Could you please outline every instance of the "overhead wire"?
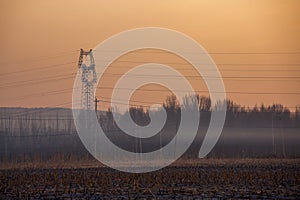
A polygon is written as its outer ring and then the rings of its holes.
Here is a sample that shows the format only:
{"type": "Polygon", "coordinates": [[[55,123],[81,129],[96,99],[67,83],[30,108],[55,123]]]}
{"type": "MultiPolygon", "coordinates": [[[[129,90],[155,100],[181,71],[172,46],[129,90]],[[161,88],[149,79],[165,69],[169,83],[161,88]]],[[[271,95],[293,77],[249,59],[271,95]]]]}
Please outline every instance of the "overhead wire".
{"type": "MultiPolygon", "coordinates": [[[[58,53],[59,54],[49,55],[43,55],[29,58],[21,60],[18,60],[18,62],[34,62],[47,60],[60,57],[72,55],[80,51],[78,50],[71,50],[73,51],[69,51],[58,53]]],[[[11,62],[0,62],[0,65],[7,64],[11,64],[11,62]]],[[[15,62],[15,59],[14,60],[15,62]]]]}
{"type": "MultiPolygon", "coordinates": [[[[270,94],[275,95],[273,94],[292,95],[300,95],[300,91],[299,93],[297,92],[250,92],[232,91],[224,91],[226,92],[217,91],[199,90],[194,90],[194,92],[199,92],[197,93],[203,92],[220,93],[225,93],[242,94],[260,94],[258,95],[265,94],[270,94]]],[[[154,89],[136,88],[137,89],[129,88],[121,87],[123,88],[106,87],[100,86],[99,85],[98,89],[119,90],[132,90],[137,91],[135,90],[142,91],[150,91],[155,92],[159,91],[163,92],[167,90],[158,89],[154,89]]],[[[178,92],[189,92],[189,90],[173,90],[171,91],[178,92]]]]}
{"type": "MultiPolygon", "coordinates": [[[[220,77],[228,80],[241,81],[297,81],[300,77],[288,76],[261,76],[257,77],[251,76],[238,76],[240,77],[232,76],[224,76],[220,77]],[[244,80],[248,78],[250,80],[244,80]],[[263,80],[256,80],[261,79],[263,80]]],[[[66,79],[73,78],[73,76],[67,77],[60,77],[57,76],[53,77],[46,77],[49,79],[40,79],[26,80],[8,83],[8,85],[4,85],[0,86],[0,88],[9,87],[13,87],[21,85],[28,85],[47,82],[52,81],[56,81],[66,79]]],[[[264,54],[275,54],[296,55],[300,54],[297,50],[293,52],[207,52],[210,54],[238,55],[242,54],[246,55],[257,54],[263,55],[264,54]]],[[[230,65],[234,66],[239,65],[256,66],[300,66],[300,63],[220,63],[216,65],[230,65]]],[[[0,76],[29,72],[31,71],[48,69],[53,68],[64,65],[74,64],[78,62],[68,62],[64,63],[32,68],[24,70],[12,71],[14,72],[1,73],[0,76]]],[[[288,95],[299,95],[299,93],[285,92],[286,93],[264,92],[248,92],[232,91],[228,91],[225,93],[242,94],[250,94],[269,95],[273,94],[288,95]]],[[[243,71],[247,72],[252,71],[254,72],[259,71],[296,71],[300,71],[300,69],[285,69],[287,70],[279,69],[251,69],[247,70],[239,69],[220,69],[220,71],[243,71]]],[[[41,59],[55,58],[66,55],[71,55],[69,54],[57,54],[59,55],[41,57],[37,57],[36,60],[41,59]]],[[[135,61],[117,60],[116,62],[142,63],[147,61],[135,61]]],[[[189,63],[170,62],[165,64],[191,65],[189,63]]],[[[188,75],[184,77],[197,78],[201,78],[201,76],[188,75]]],[[[103,75],[113,75],[111,76],[123,75],[112,73],[112,74],[106,73],[103,75]]],[[[129,89],[127,88],[109,88],[112,89],[129,89]]],[[[136,76],[146,76],[148,75],[138,74],[136,76]]],[[[194,70],[185,68],[181,70],[194,70]]],[[[219,77],[206,77],[209,78],[221,78],[219,77]]],[[[64,93],[65,92],[70,92],[66,90],[60,92],[64,93]]],[[[71,52],[74,53],[80,50],[76,50],[71,52]]],[[[198,92],[209,92],[207,91],[195,91],[198,92]]],[[[140,53],[150,53],[148,52],[137,52],[140,53]]],[[[184,52],[187,53],[197,53],[195,52],[184,52]]],[[[167,76],[161,75],[157,76],[165,77],[167,76]]],[[[48,95],[46,92],[42,95],[48,95]]],[[[31,95],[27,95],[27,99],[31,95]]],[[[128,67],[126,66],[119,66],[122,67],[128,67]]],[[[159,53],[158,51],[153,53],[159,53]]],[[[149,91],[148,89],[143,91],[149,91]]]]}
{"type": "Polygon", "coordinates": [[[68,62],[66,63],[62,63],[58,64],[48,65],[41,67],[32,68],[24,70],[20,70],[11,72],[1,73],[0,76],[4,76],[14,74],[23,73],[31,71],[42,70],[46,69],[59,67],[64,65],[65,67],[65,65],[74,64],[78,62],[68,62]]]}

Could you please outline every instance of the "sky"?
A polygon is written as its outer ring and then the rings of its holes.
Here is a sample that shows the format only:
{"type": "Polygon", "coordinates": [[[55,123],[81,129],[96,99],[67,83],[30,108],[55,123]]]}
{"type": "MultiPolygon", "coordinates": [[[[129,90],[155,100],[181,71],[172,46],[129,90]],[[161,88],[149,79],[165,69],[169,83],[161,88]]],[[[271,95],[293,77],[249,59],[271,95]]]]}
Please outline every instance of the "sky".
{"type": "MultiPolygon", "coordinates": [[[[292,107],[300,104],[300,66],[300,11],[300,1],[296,0],[198,0],[127,0],[90,1],[66,0],[30,0],[26,1],[18,0],[2,0],[0,4],[0,61],[0,107],[41,107],[70,106],[74,75],[78,69],[79,48],[90,49],[111,36],[120,32],[135,28],[149,27],[159,27],[171,29],[181,32],[193,38],[209,52],[224,77],[255,77],[257,78],[224,79],[225,88],[228,92],[227,97],[240,104],[247,105],[281,103],[288,107],[292,107]],[[233,92],[245,92],[258,94],[238,94],[233,92]]],[[[152,51],[141,53],[134,53],[122,56],[109,69],[111,73],[124,73],[124,61],[129,61],[126,66],[133,68],[136,62],[143,63],[151,62],[168,63],[178,63],[171,67],[179,69],[193,67],[186,65],[180,65],[186,61],[173,55],[162,53],[158,56],[152,51]]],[[[169,92],[156,91],[149,92],[137,91],[131,98],[136,101],[161,102],[169,92]]],[[[98,89],[96,95],[101,97],[100,108],[107,109],[111,91],[98,89]]],[[[118,77],[105,76],[98,86],[113,87],[118,77]]],[[[205,90],[206,86],[201,79],[188,78],[195,90],[205,90]]],[[[196,72],[184,70],[180,72],[188,76],[196,72]]],[[[148,85],[144,87],[158,90],[159,86],[148,85]]],[[[199,95],[209,95],[203,92],[199,95]]]]}

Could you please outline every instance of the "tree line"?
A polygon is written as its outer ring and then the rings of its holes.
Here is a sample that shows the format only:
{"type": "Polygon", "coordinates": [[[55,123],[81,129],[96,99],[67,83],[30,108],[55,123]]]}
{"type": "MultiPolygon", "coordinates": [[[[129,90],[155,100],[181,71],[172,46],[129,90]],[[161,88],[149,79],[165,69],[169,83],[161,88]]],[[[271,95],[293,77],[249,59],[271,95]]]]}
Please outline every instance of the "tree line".
{"type": "MultiPolygon", "coordinates": [[[[0,108],[0,134],[8,136],[46,135],[67,134],[76,134],[76,129],[73,121],[71,109],[63,108],[0,108]]],[[[227,108],[226,115],[225,127],[273,127],[300,128],[300,107],[295,107],[294,112],[291,112],[290,109],[281,104],[265,105],[263,104],[252,107],[243,106],[236,103],[231,100],[226,100],[226,102],[219,102],[220,105],[226,103],[227,108]]],[[[186,97],[183,102],[183,108],[180,106],[175,94],[167,97],[162,107],[167,111],[167,120],[176,124],[180,124],[180,119],[181,109],[186,109],[197,106],[200,112],[201,117],[200,121],[200,125],[206,126],[209,122],[212,109],[218,109],[218,104],[212,105],[210,97],[196,95],[197,102],[192,102],[192,98],[186,97]]],[[[117,129],[116,125],[113,118],[112,112],[119,109],[114,108],[110,108],[106,111],[98,111],[97,114],[99,121],[103,129],[108,131],[117,129]]],[[[150,122],[149,113],[149,109],[141,106],[139,107],[130,107],[128,111],[133,120],[140,125],[146,125],[150,122]]],[[[122,114],[118,115],[122,118],[122,114]]]]}

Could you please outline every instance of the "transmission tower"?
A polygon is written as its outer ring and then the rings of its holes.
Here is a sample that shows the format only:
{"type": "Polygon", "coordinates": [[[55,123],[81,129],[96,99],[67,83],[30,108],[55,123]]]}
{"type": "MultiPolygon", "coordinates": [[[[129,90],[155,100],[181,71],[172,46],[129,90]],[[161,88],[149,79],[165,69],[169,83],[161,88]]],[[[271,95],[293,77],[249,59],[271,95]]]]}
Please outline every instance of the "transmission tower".
{"type": "Polygon", "coordinates": [[[95,85],[97,81],[97,77],[95,69],[95,64],[92,49],[88,51],[84,51],[83,49],[80,49],[80,55],[79,59],[78,64],[79,69],[81,69],[81,80],[82,84],[81,101],[81,108],[86,110],[90,110],[93,109],[94,101],[94,85],[95,85]]]}

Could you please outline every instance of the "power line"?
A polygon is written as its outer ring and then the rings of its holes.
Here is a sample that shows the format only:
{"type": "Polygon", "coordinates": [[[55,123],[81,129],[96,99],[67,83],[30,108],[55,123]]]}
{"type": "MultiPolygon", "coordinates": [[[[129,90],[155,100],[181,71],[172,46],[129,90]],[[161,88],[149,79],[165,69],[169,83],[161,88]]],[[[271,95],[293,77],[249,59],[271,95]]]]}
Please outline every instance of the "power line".
{"type": "MultiPolygon", "coordinates": [[[[12,118],[25,115],[31,115],[44,112],[52,112],[55,110],[59,109],[63,109],[65,108],[59,106],[63,106],[72,104],[72,102],[71,102],[65,102],[67,103],[56,104],[58,105],[47,106],[47,108],[35,108],[39,110],[22,111],[9,116],[8,118],[12,118]]],[[[143,107],[150,108],[150,106],[142,105],[143,104],[160,104],[164,102],[158,103],[160,102],[135,101],[133,100],[130,101],[140,103],[142,104],[132,104],[124,103],[125,100],[117,99],[117,101],[114,101],[115,104],[132,106],[139,107],[143,107]]],[[[262,93],[238,92],[227,92],[225,93],[244,94],[289,94],[289,95],[292,94],[300,95],[300,93],[262,93]]],[[[101,96],[99,97],[103,99],[101,99],[98,101],[108,103],[112,103],[111,99],[110,98],[101,96]],[[111,100],[104,100],[106,99],[110,99],[111,100]]],[[[232,107],[243,108],[252,108],[248,106],[243,106],[238,105],[232,107]]],[[[156,90],[142,89],[138,89],[136,90],[151,91],[164,91],[162,90],[156,90]]],[[[296,107],[288,106],[290,107],[284,106],[284,108],[293,109],[298,108],[296,107]]],[[[129,88],[115,88],[118,89],[131,89],[129,88]]],[[[208,92],[206,91],[200,91],[203,92],[208,92]]],[[[194,91],[197,92],[201,92],[199,91],[194,91]]]]}
{"type": "MultiPolygon", "coordinates": [[[[152,102],[146,101],[140,101],[134,100],[130,100],[130,102],[134,102],[146,104],[160,104],[163,102],[154,102],[150,101],[152,102]]],[[[96,96],[102,98],[102,99],[106,99],[111,100],[111,98],[102,96],[96,96]]],[[[114,100],[126,102],[126,100],[120,99],[116,99],[114,100]]],[[[130,104],[125,104],[128,105],[130,104]]],[[[132,105],[131,103],[130,105],[132,105]]]]}
{"type": "MultiPolygon", "coordinates": [[[[44,55],[35,57],[27,58],[29,59],[18,60],[18,62],[34,62],[38,61],[47,60],[49,59],[61,57],[71,55],[76,53],[80,51],[78,50],[72,50],[74,51],[69,51],[58,53],[60,54],[48,55],[44,55]]],[[[0,65],[7,64],[9,64],[9,62],[1,62],[0,65]]]]}
{"type": "MultiPolygon", "coordinates": [[[[14,72],[1,73],[0,76],[5,76],[15,74],[24,73],[41,70],[54,68],[59,67],[65,65],[74,64],[78,62],[67,62],[65,63],[50,65],[48,65],[41,67],[32,68],[24,70],[12,71],[14,72]]],[[[274,71],[282,72],[295,71],[300,71],[300,69],[219,69],[219,71],[238,71],[242,72],[243,71],[247,72],[252,71],[254,72],[259,71],[273,72],[274,71]]],[[[285,64],[281,63],[272,64],[268,63],[258,63],[254,64],[244,63],[239,64],[235,63],[233,64],[228,63],[224,64],[216,64],[219,65],[268,65],[266,66],[273,65],[279,65],[279,66],[283,65],[300,66],[300,64],[286,63],[285,64]]],[[[177,69],[185,71],[195,71],[195,69],[191,69],[181,68],[176,67],[176,69],[177,69]]],[[[128,61],[116,61],[119,62],[125,62],[140,63],[144,63],[146,62],[128,61]]],[[[191,64],[183,63],[165,63],[168,64],[176,64],[185,65],[189,65],[191,64]]],[[[131,68],[131,66],[118,66],[118,68],[129,68],[127,67],[131,68]]],[[[152,67],[148,69],[154,69],[157,67],[155,66],[152,67]]],[[[212,69],[213,70],[203,70],[206,71],[216,71],[212,69]]]]}
{"type": "MultiPolygon", "coordinates": [[[[183,77],[189,78],[200,79],[206,78],[214,80],[222,79],[226,79],[228,81],[281,81],[299,81],[300,77],[292,76],[220,76],[222,77],[207,76],[187,75],[183,77]]],[[[7,83],[5,84],[7,85],[1,85],[0,88],[10,87],[14,87],[22,85],[22,86],[27,85],[52,81],[68,79],[74,78],[75,73],[70,73],[72,74],[65,74],[46,77],[39,79],[34,79],[18,81],[7,83]]],[[[165,78],[172,78],[181,77],[183,76],[171,75],[158,75],[154,77],[165,78]]],[[[124,76],[126,76],[137,77],[148,77],[152,75],[142,74],[128,74],[124,76]]],[[[125,74],[109,73],[108,74],[107,72],[102,75],[110,77],[123,76],[125,74]]]]}
{"type": "MultiPolygon", "coordinates": [[[[191,75],[187,75],[183,77],[190,78],[194,78],[201,79],[206,78],[219,80],[217,79],[223,79],[239,81],[299,81],[300,77],[296,76],[223,76],[219,77],[213,76],[205,76],[191,75]],[[252,79],[263,79],[261,80],[250,80],[252,79]]],[[[7,83],[6,84],[8,85],[1,85],[0,88],[9,87],[13,87],[21,85],[25,85],[46,82],[66,79],[73,78],[75,74],[76,73],[73,73],[69,74],[64,74],[46,77],[39,79],[34,79],[18,81],[7,83]]],[[[101,75],[114,77],[115,76],[122,76],[141,77],[152,77],[152,75],[142,74],[126,74],[126,75],[119,73],[105,73],[101,75]]],[[[177,75],[164,75],[160,74],[155,76],[155,78],[159,77],[160,78],[172,78],[181,77],[183,76],[177,75]]]]}
{"type": "MultiPolygon", "coordinates": [[[[151,106],[147,106],[135,104],[130,104],[126,103],[127,101],[128,100],[120,99],[116,99],[114,100],[118,100],[113,102],[112,103],[111,98],[107,97],[99,96],[97,96],[103,99],[107,99],[105,100],[101,100],[99,101],[118,104],[132,106],[140,107],[139,106],[145,107],[149,107],[151,106]]],[[[161,104],[165,102],[156,102],[142,101],[130,100],[130,102],[135,102],[145,104],[161,104]]],[[[237,105],[233,105],[233,107],[237,108],[241,108],[243,107],[251,109],[251,108],[255,108],[255,106],[245,106],[237,105]]],[[[282,106],[285,108],[293,109],[297,108],[297,106],[282,106]]]]}
{"type": "MultiPolygon", "coordinates": [[[[250,66],[256,66],[254,65],[261,66],[300,66],[300,63],[220,63],[215,65],[226,65],[241,66],[245,65],[250,66]]],[[[74,64],[78,62],[67,62],[65,63],[50,65],[48,65],[41,67],[32,68],[24,70],[12,71],[14,72],[1,73],[0,76],[5,76],[15,74],[24,73],[32,71],[48,69],[58,67],[64,65],[74,64]]],[[[271,69],[273,70],[267,69],[269,70],[261,69],[254,69],[256,70],[250,69],[245,70],[237,69],[219,69],[219,71],[268,71],[300,71],[300,69],[284,69],[286,70],[280,69],[271,69]]],[[[133,63],[148,63],[145,61],[133,61],[119,60],[121,61],[117,61],[113,64],[115,64],[119,62],[124,63],[122,62],[133,63]]],[[[190,66],[192,64],[187,63],[169,62],[161,62],[164,64],[171,64],[186,65],[190,66]]],[[[195,70],[193,69],[189,69],[183,68],[180,70],[195,70]]],[[[118,66],[118,68],[123,68],[129,66],[118,66]]],[[[201,63],[199,64],[205,65],[209,65],[204,63],[205,64],[201,63]]],[[[204,70],[207,71],[215,71],[213,70],[204,70]]],[[[179,69],[181,68],[176,67],[179,69]]]]}
{"type": "MultiPolygon", "coordinates": [[[[42,96],[56,95],[58,94],[71,93],[73,89],[73,88],[67,89],[69,88],[65,88],[65,89],[49,91],[50,92],[45,92],[37,93],[26,95],[19,97],[14,97],[14,99],[16,99],[18,101],[28,98],[36,97],[40,98],[42,96]]],[[[231,94],[251,95],[300,95],[300,93],[292,92],[251,92],[233,91],[226,91],[226,93],[231,94]]],[[[107,87],[99,86],[98,89],[113,90],[133,90],[132,88],[121,88],[107,87]]],[[[138,89],[134,89],[138,91],[159,92],[166,92],[166,90],[158,89],[150,89],[136,88],[138,89]]],[[[209,93],[209,91],[207,90],[197,90],[194,92],[199,93],[209,93]]],[[[135,102],[142,103],[146,103],[150,104],[150,103],[154,104],[158,102],[143,102],[137,101],[135,102]]],[[[173,92],[187,92],[189,91],[181,90],[177,90],[173,92]]],[[[222,92],[214,91],[211,93],[220,93],[222,92]]],[[[11,99],[7,99],[4,101],[10,101],[11,103],[11,99]]]]}
{"type": "Polygon", "coordinates": [[[271,74],[268,76],[249,76],[237,75],[233,76],[225,75],[220,74],[220,76],[209,76],[194,73],[191,75],[181,74],[183,75],[178,75],[158,74],[161,72],[157,72],[157,75],[151,75],[146,72],[142,74],[138,74],[114,73],[106,72],[103,74],[101,74],[102,77],[107,78],[112,78],[116,77],[120,78],[125,76],[126,77],[134,77],[139,78],[148,77],[153,77],[153,79],[159,78],[160,79],[174,79],[183,77],[184,78],[191,78],[191,80],[201,80],[205,78],[207,80],[216,80],[237,81],[287,81],[300,81],[300,76],[297,76],[299,74],[294,74],[295,76],[283,76],[285,75],[279,76],[272,76],[271,74]]]}
{"type": "MultiPolygon", "coordinates": [[[[11,82],[5,83],[5,84],[9,85],[19,83],[24,83],[38,81],[42,81],[53,78],[59,78],[71,75],[75,75],[75,73],[64,73],[62,74],[57,74],[53,76],[40,77],[36,79],[37,78],[31,79],[23,80],[11,82]]],[[[7,85],[1,85],[0,87],[4,87],[7,85]]]]}
{"type": "MultiPolygon", "coordinates": [[[[250,65],[255,66],[253,65],[266,66],[300,66],[300,63],[216,63],[216,65],[238,65],[240,66],[245,65],[249,66],[250,65]]],[[[19,73],[31,71],[36,70],[40,70],[53,67],[57,67],[62,65],[73,64],[78,62],[68,62],[66,63],[58,64],[43,66],[45,67],[40,67],[23,70],[15,71],[13,72],[1,73],[0,76],[2,76],[19,73]]],[[[141,63],[150,62],[148,61],[141,61],[123,60],[117,60],[116,63],[120,62],[121,63],[141,63]]],[[[192,65],[188,63],[170,62],[163,62],[161,63],[168,64],[189,65],[192,65]]],[[[197,64],[208,65],[212,65],[209,63],[199,63],[197,64]]],[[[103,61],[105,60],[101,60],[99,61],[103,61]]],[[[122,65],[121,67],[123,67],[122,65]]]]}
{"type": "MultiPolygon", "coordinates": [[[[260,71],[267,72],[287,72],[300,71],[300,69],[263,69],[259,68],[261,69],[217,69],[220,71],[230,71],[247,72],[262,72],[260,71]]],[[[196,71],[196,69],[179,68],[177,67],[176,66],[175,70],[186,71],[196,71]]],[[[131,69],[133,67],[131,66],[119,66],[117,67],[112,67],[112,69],[127,68],[131,69]]],[[[156,66],[153,66],[149,67],[144,67],[144,69],[152,70],[155,69],[159,69],[161,68],[156,66]]],[[[217,71],[213,69],[209,69],[211,70],[200,70],[203,71],[217,71]]],[[[113,66],[112,64],[111,66],[113,66]]]]}
{"type": "MultiPolygon", "coordinates": [[[[184,77],[197,78],[204,78],[221,79],[228,78],[230,79],[241,78],[245,79],[250,78],[248,79],[255,78],[264,78],[262,79],[271,78],[280,78],[278,79],[284,78],[299,79],[300,77],[298,76],[219,76],[221,77],[215,76],[208,76],[190,75],[185,75],[184,77]]],[[[125,74],[125,75],[121,73],[105,73],[101,75],[121,76],[125,76],[142,77],[154,77],[153,75],[141,74],[125,74]]],[[[184,76],[178,75],[167,75],[159,74],[154,76],[156,77],[154,78],[159,77],[182,77],[184,76]]]]}
{"type": "Polygon", "coordinates": [[[15,101],[13,102],[17,101],[21,101],[28,98],[36,97],[40,98],[45,96],[61,94],[68,93],[72,92],[73,89],[65,88],[67,89],[55,90],[45,92],[35,93],[21,96],[17,97],[12,97],[15,99],[11,100],[13,99],[4,99],[4,101],[11,101],[9,102],[15,101]]]}
{"type": "MultiPolygon", "coordinates": [[[[300,95],[300,93],[292,92],[280,92],[282,93],[276,92],[250,92],[232,91],[221,92],[219,91],[213,91],[210,93],[223,93],[242,94],[246,94],[261,95],[265,95],[263,94],[270,95],[300,95]]],[[[135,90],[144,91],[164,92],[167,90],[157,89],[147,89],[139,88],[135,89],[129,88],[119,88],[107,87],[103,87],[99,86],[101,87],[96,87],[100,89],[118,90],[131,90],[137,91],[135,90]]],[[[206,93],[211,91],[205,90],[195,90],[194,92],[200,93],[202,92],[206,93]]],[[[190,92],[187,90],[172,90],[175,92],[190,92]]]]}
{"type": "MultiPolygon", "coordinates": [[[[206,66],[213,65],[222,65],[227,66],[225,65],[234,66],[244,66],[242,65],[249,66],[256,66],[254,65],[261,66],[300,66],[300,63],[214,63],[216,64],[208,63],[195,63],[193,64],[206,65],[206,66]]],[[[112,63],[119,63],[117,62],[124,63],[136,63],[140,64],[145,63],[151,63],[154,61],[142,61],[122,60],[118,60],[112,63]]],[[[186,65],[190,66],[192,64],[188,63],[170,62],[161,62],[161,64],[171,64],[186,65]]],[[[108,60],[102,60],[96,59],[96,61],[109,62],[111,62],[108,60]]],[[[97,65],[97,62],[96,63],[97,65]]]]}
{"type": "Polygon", "coordinates": [[[5,85],[0,86],[0,88],[2,88],[13,87],[23,85],[21,86],[35,84],[39,83],[43,83],[47,82],[56,81],[64,80],[74,78],[74,76],[72,75],[66,75],[68,76],[64,75],[66,76],[53,76],[57,78],[42,79],[38,79],[37,81],[33,79],[31,80],[26,80],[29,82],[25,82],[25,83],[21,81],[19,82],[13,82],[13,84],[11,85],[5,85]]]}
{"type": "MultiPolygon", "coordinates": [[[[29,98],[36,97],[41,98],[41,96],[57,95],[58,94],[71,93],[73,89],[74,88],[65,88],[65,89],[49,91],[50,92],[45,92],[37,93],[26,95],[19,97],[14,97],[15,100],[20,101],[24,99],[29,98]]],[[[251,92],[231,91],[226,91],[226,93],[231,94],[253,95],[299,95],[300,93],[286,93],[272,92],[251,92]]],[[[158,89],[147,89],[137,88],[136,90],[140,91],[159,92],[166,92],[166,90],[158,89]]],[[[120,90],[134,90],[130,88],[119,88],[107,87],[99,86],[101,87],[96,87],[100,89],[113,90],[113,89],[120,90]]],[[[209,91],[207,90],[197,90],[194,92],[199,93],[209,93],[209,91]]],[[[159,104],[158,102],[150,102],[132,101],[134,102],[141,103],[154,104],[158,103],[159,104]]],[[[186,92],[188,91],[181,90],[177,90],[174,92],[186,92]]],[[[6,101],[13,101],[10,99],[6,99],[6,101]]],[[[219,93],[221,92],[217,92],[213,91],[213,93],[219,93]]],[[[98,97],[103,98],[105,98],[106,97],[100,96],[98,97]]]]}
{"type": "MultiPolygon", "coordinates": [[[[206,52],[209,54],[231,55],[262,55],[269,54],[278,55],[296,55],[300,54],[300,51],[277,51],[272,52],[206,52]]],[[[29,58],[24,60],[20,60],[20,62],[37,61],[49,59],[54,58],[71,55],[79,52],[78,48],[74,50],[60,52],[56,54],[50,55],[43,55],[29,58]]],[[[141,54],[150,53],[160,54],[163,53],[171,53],[173,52],[165,51],[149,51],[149,49],[146,51],[132,51],[130,52],[139,53],[143,53],[141,54]]],[[[122,52],[118,50],[106,50],[102,51],[96,50],[92,50],[95,52],[122,52]]],[[[199,52],[183,52],[181,53],[194,54],[199,54],[199,52]]],[[[1,64],[6,64],[9,62],[2,62],[1,64]]],[[[207,53],[203,53],[201,54],[205,54],[207,53]]]]}
{"type": "MultiPolygon", "coordinates": [[[[248,55],[255,54],[253,55],[262,54],[276,54],[274,55],[283,54],[290,54],[294,55],[296,54],[300,54],[300,51],[287,51],[275,52],[277,51],[271,52],[202,52],[204,53],[196,52],[185,52],[183,51],[179,53],[192,54],[226,54],[224,55],[231,54],[238,54],[236,55],[244,54],[248,55]]],[[[128,52],[131,53],[159,53],[157,54],[165,53],[169,53],[173,54],[172,52],[159,49],[158,49],[159,51],[155,50],[157,49],[150,48],[146,48],[148,49],[141,49],[145,51],[136,50],[130,51],[128,52]]],[[[99,52],[122,52],[124,51],[116,50],[94,50],[92,51],[99,52]]]]}
{"type": "MultiPolygon", "coordinates": [[[[57,106],[68,105],[73,103],[71,102],[66,102],[68,103],[64,103],[56,105],[52,107],[46,108],[39,108],[39,110],[36,110],[22,111],[18,113],[14,113],[14,114],[7,117],[5,119],[10,119],[24,115],[36,115],[37,113],[40,114],[44,112],[52,112],[58,109],[67,109],[60,107],[56,108],[57,106]]],[[[125,100],[118,99],[118,101],[114,101],[113,103],[119,105],[125,105],[133,107],[151,108],[149,107],[151,106],[141,105],[144,104],[150,103],[155,104],[162,104],[163,102],[160,103],[156,102],[137,101],[130,100],[134,102],[139,102],[143,104],[131,104],[125,103],[124,104],[125,100]]],[[[252,109],[256,107],[257,106],[248,106],[234,105],[231,107],[235,108],[239,108],[252,109]]],[[[283,106],[284,109],[293,109],[298,108],[300,107],[294,106],[283,106]]],[[[100,102],[111,103],[113,102],[110,100],[103,100],[99,99],[100,102]]],[[[107,99],[111,99],[109,98],[108,98],[100,96],[100,98],[107,99]]],[[[267,109],[268,107],[272,108],[272,105],[268,105],[270,106],[265,106],[267,109]]],[[[49,118],[49,119],[54,120],[53,118],[49,118]]],[[[71,118],[67,120],[70,120],[74,118],[71,118]]],[[[0,119],[4,119],[4,118],[0,118],[0,119]]],[[[39,118],[38,118],[39,120],[41,119],[39,118]]],[[[57,117],[56,120],[58,120],[57,117]]]]}
{"type": "Polygon", "coordinates": [[[58,67],[63,65],[74,64],[78,62],[66,62],[68,63],[57,64],[44,66],[42,67],[32,68],[24,70],[12,71],[14,72],[1,73],[0,76],[4,76],[14,74],[29,72],[29,71],[42,70],[52,68],[58,67]]]}

